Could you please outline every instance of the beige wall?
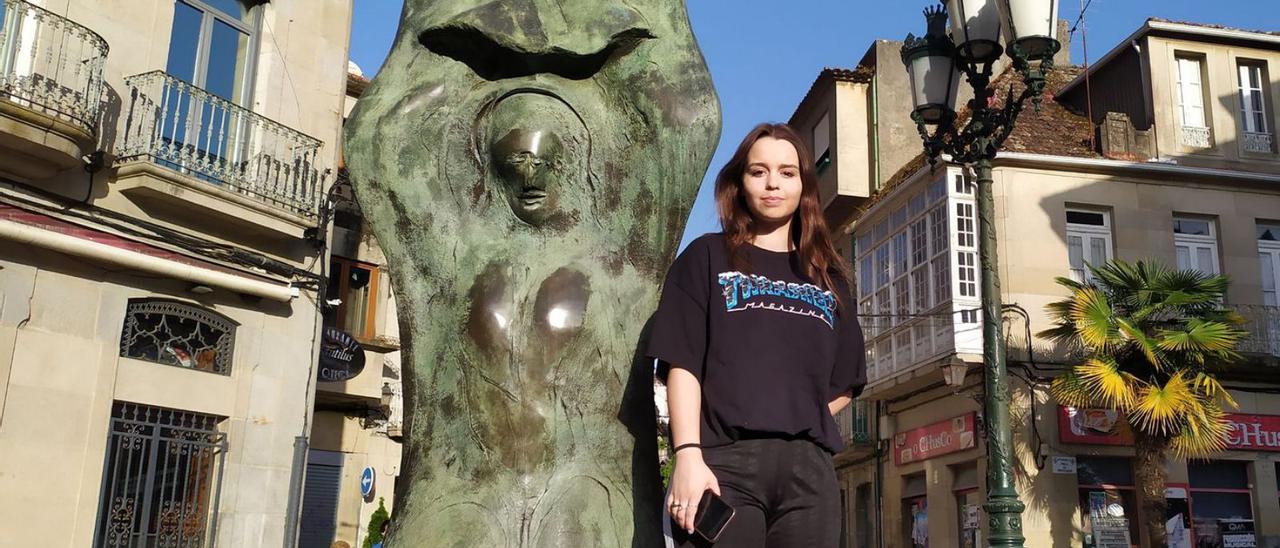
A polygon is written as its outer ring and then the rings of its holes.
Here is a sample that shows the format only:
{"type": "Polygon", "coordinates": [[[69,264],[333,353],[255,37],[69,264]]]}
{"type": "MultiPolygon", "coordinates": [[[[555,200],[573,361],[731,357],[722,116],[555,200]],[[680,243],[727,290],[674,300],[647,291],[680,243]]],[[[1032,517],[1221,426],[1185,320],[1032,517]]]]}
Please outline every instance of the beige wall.
{"type": "MultiPolygon", "coordinates": [[[[307,435],[312,406],[317,318],[315,290],[301,289],[299,297],[287,303],[244,297],[218,287],[208,296],[189,293],[188,283],[66,256],[0,239],[0,463],[0,530],[13,545],[88,546],[93,540],[112,402],[126,401],[219,415],[228,441],[218,503],[217,546],[239,547],[282,546],[296,437],[307,435]],[[126,303],[134,297],[166,297],[202,305],[238,321],[231,375],[227,377],[118,357],[126,303]]],[[[317,168],[336,168],[352,8],[352,0],[275,0],[262,4],[251,109],[257,113],[323,141],[317,168]]],[[[123,78],[166,67],[174,0],[33,0],[39,5],[101,34],[110,47],[105,68],[107,102],[98,147],[112,152],[129,94],[123,78]]],[[[281,235],[270,214],[251,218],[243,225],[226,225],[192,214],[161,217],[123,193],[110,166],[97,176],[88,203],[211,241],[227,243],[316,272],[325,261],[298,235],[281,235]]],[[[80,201],[86,194],[86,176],[77,165],[50,180],[21,182],[80,201]]],[[[171,210],[181,211],[186,202],[216,209],[231,204],[218,196],[167,191],[171,210]]],[[[0,193],[23,195],[23,187],[4,184],[0,193]]],[[[259,275],[233,267],[240,276],[259,275]]]]}
{"type": "Polygon", "coordinates": [[[0,288],[6,296],[0,315],[0,340],[13,339],[12,352],[0,353],[0,360],[10,371],[3,381],[6,395],[0,421],[0,507],[0,529],[16,533],[19,545],[84,546],[92,543],[112,401],[129,401],[226,416],[222,426],[229,444],[223,471],[218,530],[219,546],[278,545],[282,537],[294,437],[303,434],[315,317],[305,301],[252,307],[234,296],[212,294],[197,301],[183,283],[134,277],[33,249],[0,241],[0,288]],[[200,304],[238,321],[231,376],[227,377],[119,357],[120,337],[128,298],[162,296],[200,304]]]}
{"type": "MultiPolygon", "coordinates": [[[[261,14],[250,107],[256,113],[322,141],[316,166],[320,172],[337,168],[345,88],[352,0],[276,0],[257,7],[261,14]]],[[[105,68],[106,99],[98,147],[109,152],[108,163],[120,146],[118,138],[128,117],[130,92],[124,81],[125,77],[166,68],[174,8],[173,0],[38,0],[32,2],[101,34],[110,47],[105,68]]],[[[298,239],[286,241],[258,236],[250,231],[198,223],[199,219],[182,219],[180,214],[161,212],[115,190],[114,169],[110,166],[96,177],[91,204],[180,230],[193,230],[212,240],[253,247],[274,257],[301,265],[311,250],[298,239]]],[[[86,195],[86,176],[77,166],[47,180],[37,182],[40,187],[79,200],[86,195]]],[[[333,175],[323,176],[323,183],[332,183],[333,175]]],[[[200,200],[189,192],[184,197],[200,200]]]]}
{"type": "Polygon", "coordinates": [[[1280,96],[1280,79],[1276,76],[1280,66],[1280,49],[1262,49],[1254,47],[1231,46],[1199,41],[1151,36],[1147,38],[1145,54],[1150,66],[1152,86],[1152,100],[1157,128],[1156,142],[1158,157],[1174,159],[1181,164],[1248,171],[1274,173],[1280,170],[1280,157],[1275,153],[1255,153],[1244,151],[1241,139],[1240,108],[1238,89],[1237,60],[1245,59],[1265,62],[1270,75],[1269,92],[1266,96],[1269,129],[1274,136],[1276,129],[1276,106],[1280,96]],[[1177,70],[1175,56],[1183,53],[1202,57],[1206,95],[1205,111],[1208,125],[1212,128],[1212,149],[1197,149],[1182,145],[1179,139],[1180,115],[1178,111],[1177,70]]]}

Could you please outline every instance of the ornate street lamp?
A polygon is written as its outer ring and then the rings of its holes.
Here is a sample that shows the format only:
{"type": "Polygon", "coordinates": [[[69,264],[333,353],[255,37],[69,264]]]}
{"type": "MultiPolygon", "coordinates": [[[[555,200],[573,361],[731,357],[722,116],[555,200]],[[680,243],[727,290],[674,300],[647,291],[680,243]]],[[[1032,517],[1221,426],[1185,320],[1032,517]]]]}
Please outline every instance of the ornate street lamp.
{"type": "Polygon", "coordinates": [[[901,52],[910,76],[914,106],[912,114],[931,164],[944,152],[953,162],[970,165],[976,173],[983,317],[984,411],[988,464],[985,510],[989,519],[989,547],[1022,548],[1021,514],[1025,507],[1018,499],[1013,479],[1009,389],[1001,327],[1001,304],[992,194],[992,162],[1001,144],[1008,138],[1027,98],[1038,109],[1046,75],[1060,46],[1056,38],[1057,0],[947,0],[946,5],[924,10],[929,31],[921,39],[908,35],[901,52]],[[1026,85],[1024,91],[1015,98],[1011,87],[1001,108],[992,108],[990,83],[994,62],[1006,52],[1026,85]],[[962,72],[975,92],[968,106],[970,115],[963,128],[956,127],[954,71],[962,72]],[[943,33],[950,7],[950,39],[943,33]],[[1008,50],[999,45],[1002,33],[1008,50]],[[948,49],[953,63],[946,63],[948,49]]]}
{"type": "Polygon", "coordinates": [[[911,82],[914,112],[925,124],[936,125],[949,122],[953,114],[961,76],[955,66],[955,46],[945,32],[945,14],[938,8],[925,9],[929,24],[928,31],[925,36],[917,38],[909,35],[902,50],[902,56],[911,82]]]}

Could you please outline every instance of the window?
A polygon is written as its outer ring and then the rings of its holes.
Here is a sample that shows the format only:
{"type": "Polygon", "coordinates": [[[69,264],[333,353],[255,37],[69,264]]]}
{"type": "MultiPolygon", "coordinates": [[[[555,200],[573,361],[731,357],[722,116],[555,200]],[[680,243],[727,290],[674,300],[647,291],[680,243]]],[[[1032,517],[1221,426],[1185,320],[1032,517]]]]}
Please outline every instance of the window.
{"type": "Polygon", "coordinates": [[[1203,65],[1201,58],[1181,55],[1176,57],[1177,73],[1177,91],[1179,118],[1181,130],[1181,144],[1198,148],[1209,148],[1211,144],[1211,133],[1208,127],[1204,106],[1206,101],[1202,75],[1203,65]]]}
{"type": "Polygon", "coordinates": [[[812,140],[813,144],[813,152],[817,170],[821,173],[831,163],[830,152],[830,126],[829,113],[823,113],[823,115],[813,128],[812,140]]]}
{"type": "Polygon", "coordinates": [[[379,269],[375,266],[333,256],[330,265],[330,277],[325,298],[330,301],[339,300],[337,305],[326,308],[324,315],[325,324],[335,327],[359,338],[372,338],[375,334],[375,322],[377,307],[379,269]]]}
{"type": "Polygon", "coordinates": [[[257,17],[253,5],[259,3],[245,0],[176,0],[166,71],[180,79],[224,99],[243,106],[247,103],[252,62],[251,53],[256,35],[257,17]]]}
{"type": "Polygon", "coordinates": [[[1272,151],[1272,139],[1266,111],[1266,85],[1268,81],[1265,66],[1262,62],[1251,61],[1238,63],[1238,85],[1241,120],[1245,150],[1252,152],[1268,153],[1272,151]]]}
{"type": "Polygon", "coordinates": [[[975,548],[982,546],[981,539],[981,506],[983,502],[979,489],[978,476],[978,469],[976,463],[969,463],[952,467],[953,489],[955,495],[957,514],[956,529],[959,534],[959,541],[956,546],[963,548],[975,548]]]}
{"type": "Polygon", "coordinates": [[[1257,228],[1258,253],[1261,265],[1261,278],[1264,304],[1271,306],[1280,306],[1280,296],[1277,292],[1277,288],[1280,287],[1280,223],[1258,223],[1257,228]]]}
{"type": "Polygon", "coordinates": [[[1105,212],[1067,209],[1066,213],[1067,227],[1067,243],[1071,278],[1078,282],[1091,281],[1092,275],[1088,270],[1087,265],[1099,266],[1112,259],[1112,247],[1109,214],[1105,212]]]}
{"type": "Polygon", "coordinates": [[[120,346],[120,356],[163,364],[229,375],[231,369],[236,323],[225,316],[201,307],[176,301],[157,299],[130,299],[127,305],[120,346]]]}
{"type": "Polygon", "coordinates": [[[1192,526],[1198,546],[1223,546],[1219,525],[1224,522],[1241,522],[1252,523],[1253,519],[1248,468],[1248,461],[1191,461],[1187,464],[1190,488],[1192,526]]]}
{"type": "Polygon", "coordinates": [[[871,485],[867,483],[857,485],[855,492],[855,524],[854,531],[855,539],[854,548],[872,548],[873,541],[871,519],[873,512],[871,490],[871,485]]]}
{"type": "Polygon", "coordinates": [[[1193,270],[1208,275],[1216,275],[1220,273],[1216,236],[1215,224],[1213,220],[1182,217],[1175,217],[1173,222],[1176,258],[1176,268],[1184,270],[1193,270]]]}
{"type": "Polygon", "coordinates": [[[1077,461],[1077,477],[1080,507],[1086,547],[1101,546],[1129,545],[1140,538],[1137,527],[1141,521],[1139,517],[1131,465],[1128,458],[1078,456],[1077,461]],[[1104,543],[1102,539],[1108,539],[1111,543],[1104,543]]]}
{"type": "Polygon", "coordinates": [[[96,546],[105,547],[160,546],[207,546],[211,541],[210,519],[217,515],[218,503],[217,496],[223,458],[227,449],[225,434],[219,431],[220,417],[196,413],[116,401],[113,407],[104,470],[101,500],[97,519],[96,546]]]}
{"type": "Polygon", "coordinates": [[[927,486],[924,473],[902,476],[902,520],[905,546],[916,548],[925,548],[929,547],[928,536],[928,507],[926,494],[927,486]]]}

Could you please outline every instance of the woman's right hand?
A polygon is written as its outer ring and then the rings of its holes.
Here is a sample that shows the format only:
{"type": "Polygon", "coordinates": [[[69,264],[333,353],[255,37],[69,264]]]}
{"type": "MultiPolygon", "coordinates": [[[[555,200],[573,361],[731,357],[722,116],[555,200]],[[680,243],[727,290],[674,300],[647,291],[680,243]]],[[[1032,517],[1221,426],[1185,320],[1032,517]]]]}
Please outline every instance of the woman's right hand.
{"type": "Polygon", "coordinates": [[[709,490],[719,496],[721,491],[716,477],[703,460],[700,448],[689,448],[677,453],[669,493],[666,503],[676,525],[689,533],[693,532],[696,511],[704,493],[709,490]]]}

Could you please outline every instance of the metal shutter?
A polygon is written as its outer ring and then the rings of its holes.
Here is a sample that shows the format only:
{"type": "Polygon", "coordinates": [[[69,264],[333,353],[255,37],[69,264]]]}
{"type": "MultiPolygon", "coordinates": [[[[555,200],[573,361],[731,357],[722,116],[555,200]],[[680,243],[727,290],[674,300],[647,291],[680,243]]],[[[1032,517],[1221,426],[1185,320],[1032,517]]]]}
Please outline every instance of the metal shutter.
{"type": "Polygon", "coordinates": [[[336,518],[342,474],[342,454],[328,451],[310,450],[305,480],[298,548],[330,548],[333,541],[336,528],[336,518]]]}

